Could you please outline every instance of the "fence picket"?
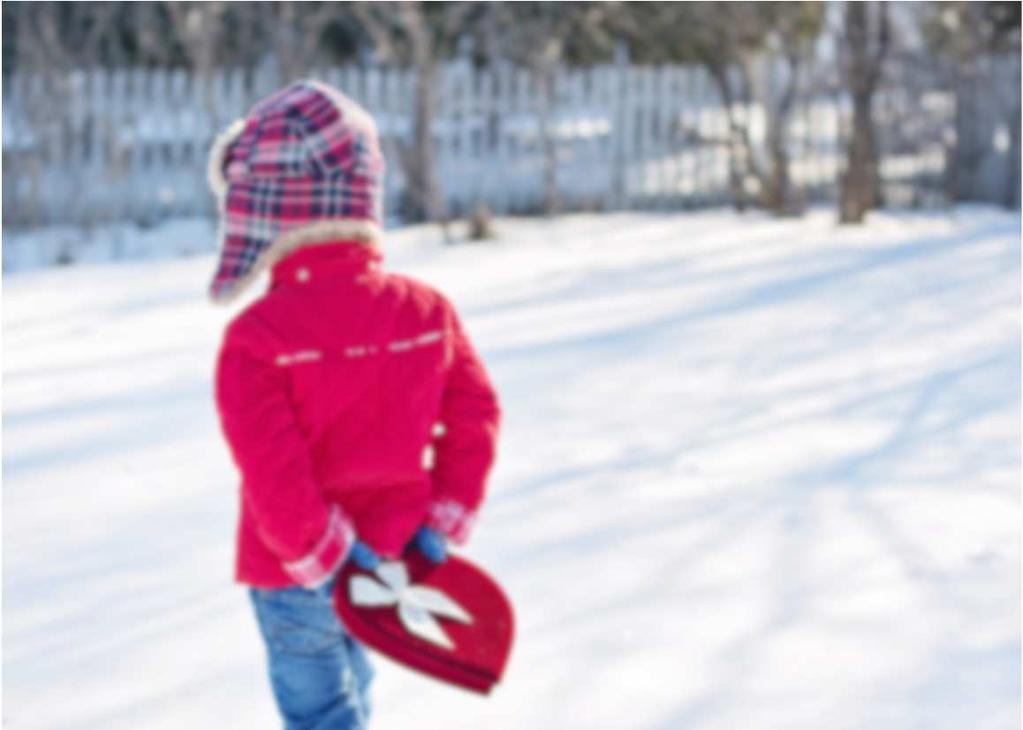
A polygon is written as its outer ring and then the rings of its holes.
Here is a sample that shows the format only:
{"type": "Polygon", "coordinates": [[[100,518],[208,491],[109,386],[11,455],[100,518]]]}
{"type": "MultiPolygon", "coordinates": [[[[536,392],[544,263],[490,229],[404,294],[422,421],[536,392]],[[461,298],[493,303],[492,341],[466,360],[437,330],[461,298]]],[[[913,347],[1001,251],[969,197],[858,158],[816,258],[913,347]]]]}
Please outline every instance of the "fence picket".
{"type": "Polygon", "coordinates": [[[495,211],[500,214],[506,214],[510,211],[512,198],[511,183],[512,176],[510,168],[512,155],[511,150],[511,140],[509,132],[509,121],[511,117],[512,68],[506,64],[500,64],[497,69],[495,81],[495,92],[492,98],[491,119],[497,144],[496,157],[496,178],[498,183],[493,200],[495,211]]]}

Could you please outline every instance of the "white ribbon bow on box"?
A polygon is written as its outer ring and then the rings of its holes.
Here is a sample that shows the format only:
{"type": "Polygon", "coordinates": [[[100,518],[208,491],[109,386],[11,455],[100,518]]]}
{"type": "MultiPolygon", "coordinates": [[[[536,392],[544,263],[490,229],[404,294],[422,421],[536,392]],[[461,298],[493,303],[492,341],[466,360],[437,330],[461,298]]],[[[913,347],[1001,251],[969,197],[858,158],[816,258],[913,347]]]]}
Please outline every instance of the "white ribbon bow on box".
{"type": "Polygon", "coordinates": [[[349,597],[353,605],[371,607],[396,605],[399,618],[404,628],[412,634],[447,649],[453,649],[454,645],[433,614],[467,624],[473,623],[471,615],[442,591],[431,587],[411,584],[405,564],[399,561],[382,563],[375,573],[382,583],[364,574],[354,574],[349,583],[349,597]]]}

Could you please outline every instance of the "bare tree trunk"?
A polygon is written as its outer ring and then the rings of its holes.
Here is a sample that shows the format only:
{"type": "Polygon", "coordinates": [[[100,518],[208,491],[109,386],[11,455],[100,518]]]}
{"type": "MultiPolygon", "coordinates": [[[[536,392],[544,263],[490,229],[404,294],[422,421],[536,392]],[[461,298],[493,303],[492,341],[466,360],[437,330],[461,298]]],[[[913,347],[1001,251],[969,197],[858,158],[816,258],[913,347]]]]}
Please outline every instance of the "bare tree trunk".
{"type": "MultiPolygon", "coordinates": [[[[314,42],[330,19],[337,11],[330,2],[309,3],[283,2],[274,4],[271,19],[275,54],[280,76],[279,83],[285,84],[299,79],[310,71],[314,65],[320,44],[314,42]]],[[[261,3],[250,4],[259,12],[261,3]]]]}
{"type": "Polygon", "coordinates": [[[763,186],[762,201],[764,207],[778,215],[792,215],[798,212],[798,206],[794,200],[789,169],[789,156],[785,145],[777,138],[771,138],[769,142],[768,150],[771,158],[771,171],[763,186]]]}
{"type": "Polygon", "coordinates": [[[984,153],[979,112],[984,96],[982,77],[979,66],[980,42],[977,27],[980,21],[978,8],[968,3],[953,3],[963,29],[958,38],[958,51],[952,72],[955,95],[954,141],[951,152],[951,164],[948,173],[948,195],[950,202],[957,202],[964,199],[977,185],[977,173],[984,153]]]}
{"type": "MultiPolygon", "coordinates": [[[[402,212],[406,220],[415,221],[431,220],[439,223],[446,241],[451,241],[442,187],[437,180],[436,162],[437,154],[432,129],[436,114],[439,59],[444,46],[463,32],[466,17],[474,8],[474,3],[445,3],[440,10],[440,23],[429,24],[423,2],[411,1],[396,3],[375,3],[361,2],[349,4],[352,11],[373,39],[380,54],[395,61],[412,64],[416,71],[416,85],[413,103],[413,132],[411,144],[398,143],[398,152],[406,179],[402,212]]],[[[439,3],[430,10],[443,5],[439,3]]]]}
{"type": "MultiPolygon", "coordinates": [[[[762,206],[778,215],[795,215],[802,212],[803,202],[797,198],[797,192],[793,187],[790,172],[790,158],[786,137],[789,121],[795,104],[800,78],[801,58],[796,52],[786,57],[788,75],[784,89],[777,103],[768,115],[767,144],[770,172],[761,178],[762,189],[762,206]]],[[[765,99],[765,109],[774,100],[765,99]]]]}
{"type": "Polygon", "coordinates": [[[717,64],[710,64],[707,68],[718,89],[726,115],[728,130],[727,146],[728,156],[728,182],[733,204],[737,212],[744,212],[748,204],[745,188],[745,177],[750,164],[749,160],[751,153],[748,129],[737,120],[734,109],[735,96],[727,67],[717,64]]]}
{"type": "Polygon", "coordinates": [[[18,113],[31,126],[35,144],[23,150],[4,153],[8,180],[19,179],[26,182],[9,184],[10,191],[4,198],[10,203],[5,213],[5,221],[17,220],[36,227],[55,218],[74,219],[86,208],[87,177],[80,166],[63,168],[60,175],[73,186],[73,199],[60,211],[47,206],[46,171],[54,166],[54,156],[62,153],[72,91],[71,76],[74,71],[96,67],[100,63],[105,39],[113,32],[118,8],[114,3],[21,3],[14,6],[17,17],[17,73],[9,82],[18,88],[18,113]],[[76,45],[69,46],[62,35],[62,20],[81,30],[76,45]]]}
{"type": "Polygon", "coordinates": [[[166,4],[176,31],[182,41],[197,82],[201,85],[205,109],[214,129],[220,127],[220,101],[214,83],[214,77],[216,70],[218,36],[225,8],[223,2],[189,3],[170,3],[166,4]]]}
{"type": "Polygon", "coordinates": [[[877,3],[878,20],[876,40],[872,43],[868,20],[868,2],[847,2],[845,17],[845,40],[848,63],[846,71],[847,83],[853,102],[852,130],[847,150],[847,168],[841,182],[839,217],[841,223],[862,223],[868,211],[876,207],[880,199],[878,161],[873,115],[873,101],[888,43],[887,6],[883,3],[877,3]]]}
{"type": "Polygon", "coordinates": [[[872,94],[861,90],[853,94],[853,115],[852,132],[847,151],[847,169],[843,178],[840,202],[840,223],[861,223],[867,212],[874,207],[876,199],[875,180],[876,158],[872,111],[872,94]]]}
{"type": "MultiPolygon", "coordinates": [[[[790,74],[783,92],[776,101],[770,93],[760,93],[761,103],[767,115],[767,131],[765,144],[766,160],[758,159],[758,152],[753,143],[748,123],[739,119],[734,110],[737,94],[732,82],[729,69],[718,66],[710,67],[711,74],[717,85],[725,109],[729,130],[729,186],[735,208],[742,213],[750,202],[746,187],[746,179],[753,178],[759,186],[757,201],[760,206],[778,215],[791,215],[799,212],[800,204],[795,198],[790,173],[790,158],[786,138],[788,123],[795,102],[798,85],[799,56],[791,55],[788,59],[790,74]]],[[[743,105],[749,105],[754,98],[752,61],[746,58],[736,69],[741,81],[737,96],[743,105]]]]}
{"type": "Polygon", "coordinates": [[[406,2],[401,4],[402,17],[410,39],[412,59],[416,69],[416,94],[414,104],[413,145],[406,155],[406,173],[408,177],[406,208],[405,212],[407,219],[415,221],[431,220],[445,223],[446,210],[441,189],[436,177],[436,151],[432,130],[432,124],[436,114],[437,63],[421,3],[417,2],[406,2]]]}

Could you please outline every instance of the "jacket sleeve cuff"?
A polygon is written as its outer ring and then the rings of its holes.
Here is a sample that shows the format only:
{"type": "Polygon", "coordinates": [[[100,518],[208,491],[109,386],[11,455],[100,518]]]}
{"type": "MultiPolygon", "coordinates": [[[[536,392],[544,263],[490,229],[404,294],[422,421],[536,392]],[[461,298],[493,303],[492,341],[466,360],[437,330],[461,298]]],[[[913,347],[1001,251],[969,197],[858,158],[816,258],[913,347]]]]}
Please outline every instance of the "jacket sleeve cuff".
{"type": "Polygon", "coordinates": [[[310,553],[298,559],[282,563],[282,567],[289,577],[306,588],[313,589],[325,583],[338,569],[346,558],[355,540],[355,530],[351,521],[336,504],[331,509],[326,530],[310,553]]]}
{"type": "Polygon", "coordinates": [[[463,545],[467,541],[476,519],[476,512],[468,509],[459,502],[449,499],[433,502],[429,508],[426,522],[427,526],[444,534],[457,545],[463,545]]]}

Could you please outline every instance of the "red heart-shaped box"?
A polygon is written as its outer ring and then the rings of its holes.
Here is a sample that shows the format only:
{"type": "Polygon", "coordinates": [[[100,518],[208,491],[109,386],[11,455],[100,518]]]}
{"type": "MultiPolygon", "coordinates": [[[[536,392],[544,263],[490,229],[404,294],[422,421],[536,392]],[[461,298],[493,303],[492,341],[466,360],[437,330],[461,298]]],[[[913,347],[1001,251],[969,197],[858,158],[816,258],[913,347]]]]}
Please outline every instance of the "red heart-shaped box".
{"type": "Polygon", "coordinates": [[[353,604],[353,580],[359,575],[364,587],[367,579],[379,582],[381,595],[387,595],[388,589],[378,576],[361,570],[350,560],[341,571],[334,590],[334,605],[341,622],[358,641],[399,663],[435,678],[486,695],[501,678],[510,652],[514,628],[511,604],[499,585],[481,569],[464,559],[451,555],[440,565],[432,564],[413,549],[403,559],[410,587],[421,586],[441,592],[472,618],[467,622],[446,617],[442,614],[432,614],[432,618],[441,629],[448,647],[415,635],[400,619],[397,604],[370,606],[353,604]]]}

